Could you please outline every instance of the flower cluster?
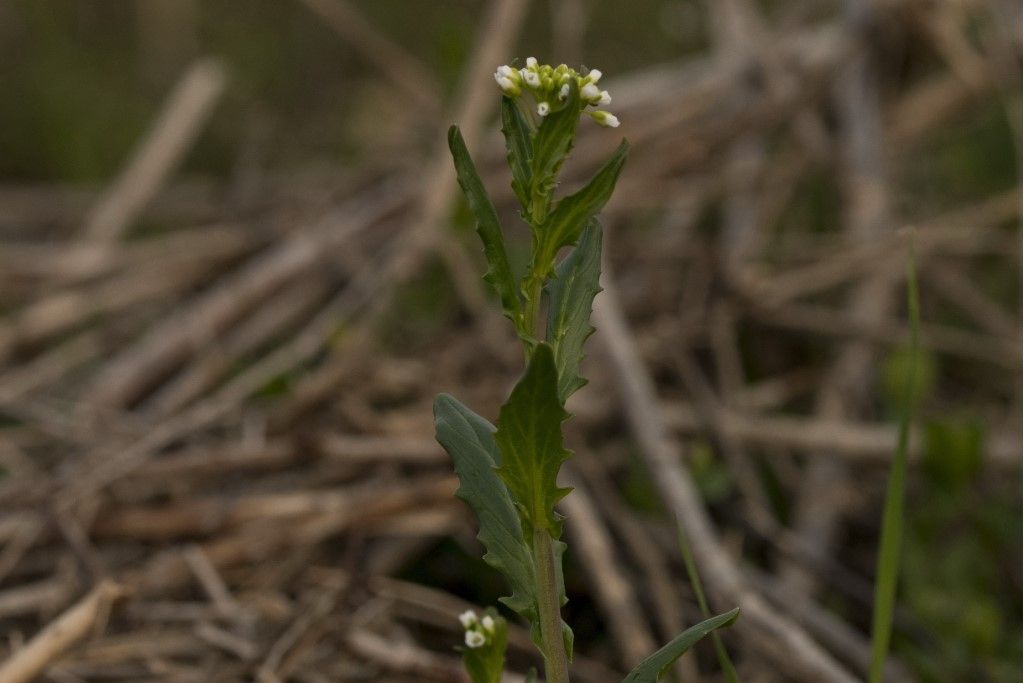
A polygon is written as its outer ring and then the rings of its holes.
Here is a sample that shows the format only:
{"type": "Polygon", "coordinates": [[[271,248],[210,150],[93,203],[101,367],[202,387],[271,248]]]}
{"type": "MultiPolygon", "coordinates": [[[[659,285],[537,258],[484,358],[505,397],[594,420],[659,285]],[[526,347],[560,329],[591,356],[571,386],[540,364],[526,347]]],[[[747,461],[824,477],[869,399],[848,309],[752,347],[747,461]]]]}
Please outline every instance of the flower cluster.
{"type": "Polygon", "coordinates": [[[481,647],[488,643],[495,634],[496,626],[494,619],[489,615],[485,615],[479,619],[473,610],[467,610],[458,617],[465,631],[465,645],[469,648],[473,649],[481,647]]]}
{"type": "Polygon", "coordinates": [[[546,64],[542,65],[533,57],[528,57],[524,68],[518,70],[508,65],[499,66],[493,76],[504,94],[511,98],[518,98],[524,90],[530,93],[536,102],[536,113],[543,118],[568,98],[571,79],[575,79],[579,90],[585,113],[602,126],[616,127],[620,124],[618,118],[609,112],[597,109],[591,110],[585,108],[609,105],[611,98],[607,90],[600,90],[598,85],[603,73],[595,68],[583,75],[563,64],[553,67],[546,64]]]}

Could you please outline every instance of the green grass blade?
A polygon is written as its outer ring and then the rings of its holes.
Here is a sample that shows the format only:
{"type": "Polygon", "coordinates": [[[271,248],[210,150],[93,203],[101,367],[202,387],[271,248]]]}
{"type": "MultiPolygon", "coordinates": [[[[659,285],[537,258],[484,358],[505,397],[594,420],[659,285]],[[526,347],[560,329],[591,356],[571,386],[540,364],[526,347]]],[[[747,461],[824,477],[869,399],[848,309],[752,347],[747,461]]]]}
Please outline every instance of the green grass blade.
{"type": "MultiPolygon", "coordinates": [[[[702,616],[709,618],[711,614],[701,580],[693,556],[688,539],[681,523],[677,520],[678,535],[681,553],[689,580],[694,591],[702,616]]],[[[725,678],[728,683],[739,683],[739,679],[724,643],[717,632],[712,632],[711,634],[716,655],[725,678]]]]}
{"type": "Polygon", "coordinates": [[[877,568],[872,627],[872,658],[869,674],[869,683],[881,683],[891,638],[904,523],[905,487],[909,434],[915,400],[915,372],[917,356],[919,352],[919,306],[915,262],[911,252],[907,267],[907,291],[911,333],[911,359],[900,411],[897,446],[888,481],[883,516],[877,568]]]}

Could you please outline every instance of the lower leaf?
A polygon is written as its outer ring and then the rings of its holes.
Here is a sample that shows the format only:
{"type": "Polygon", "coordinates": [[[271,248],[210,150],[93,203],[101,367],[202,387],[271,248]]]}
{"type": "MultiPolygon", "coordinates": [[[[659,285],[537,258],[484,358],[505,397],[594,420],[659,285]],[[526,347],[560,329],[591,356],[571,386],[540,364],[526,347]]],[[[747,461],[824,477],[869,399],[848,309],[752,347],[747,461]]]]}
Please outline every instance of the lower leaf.
{"type": "Polygon", "coordinates": [[[665,674],[668,668],[695,644],[707,635],[720,628],[729,626],[736,621],[740,612],[739,607],[732,610],[711,618],[691,627],[644,660],[624,679],[622,683],[657,683],[665,674]]]}

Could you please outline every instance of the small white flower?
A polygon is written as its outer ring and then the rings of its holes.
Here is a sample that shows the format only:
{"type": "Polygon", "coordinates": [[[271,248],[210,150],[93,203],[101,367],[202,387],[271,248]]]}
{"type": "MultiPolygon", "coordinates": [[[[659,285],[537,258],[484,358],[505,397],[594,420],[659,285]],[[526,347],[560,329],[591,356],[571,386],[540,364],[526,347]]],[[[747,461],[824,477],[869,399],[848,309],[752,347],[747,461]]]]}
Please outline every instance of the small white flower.
{"type": "Polygon", "coordinates": [[[503,65],[497,68],[497,73],[511,80],[518,78],[519,72],[508,65],[503,65]]]}
{"type": "Polygon", "coordinates": [[[523,68],[520,72],[523,79],[531,88],[539,88],[541,83],[540,77],[537,73],[523,68]]]}
{"type": "Polygon", "coordinates": [[[546,117],[550,112],[550,107],[549,103],[545,102],[540,102],[537,106],[537,111],[538,115],[542,117],[546,117]]]}
{"type": "Polygon", "coordinates": [[[600,70],[596,69],[591,69],[588,73],[587,77],[591,83],[595,84],[602,78],[603,74],[600,70]]]}
{"type": "Polygon", "coordinates": [[[620,125],[619,119],[614,115],[608,112],[598,110],[600,111],[588,112],[591,117],[600,125],[607,127],[615,128],[620,125]]]}
{"type": "Polygon", "coordinates": [[[482,646],[486,643],[486,639],[484,635],[477,631],[467,631],[465,634],[465,642],[466,646],[472,649],[478,648],[482,646]]]}
{"type": "Polygon", "coordinates": [[[495,630],[495,623],[493,618],[489,615],[485,615],[481,620],[481,624],[484,630],[489,634],[494,634],[495,630]]]}
{"type": "Polygon", "coordinates": [[[599,100],[601,96],[601,94],[596,85],[588,83],[581,88],[580,93],[582,99],[589,102],[595,102],[599,100]]]}
{"type": "Polygon", "coordinates": [[[603,106],[607,105],[611,103],[611,97],[608,91],[605,90],[600,92],[600,97],[597,102],[597,105],[603,106]]]}
{"type": "Polygon", "coordinates": [[[559,93],[558,98],[563,101],[568,97],[569,91],[569,86],[567,82],[561,86],[559,93]]]}
{"type": "Polygon", "coordinates": [[[459,620],[464,629],[469,629],[477,623],[477,616],[473,610],[468,610],[459,615],[459,620]]]}
{"type": "Polygon", "coordinates": [[[538,62],[536,58],[532,57],[528,57],[526,60],[527,68],[538,68],[538,62]]]}

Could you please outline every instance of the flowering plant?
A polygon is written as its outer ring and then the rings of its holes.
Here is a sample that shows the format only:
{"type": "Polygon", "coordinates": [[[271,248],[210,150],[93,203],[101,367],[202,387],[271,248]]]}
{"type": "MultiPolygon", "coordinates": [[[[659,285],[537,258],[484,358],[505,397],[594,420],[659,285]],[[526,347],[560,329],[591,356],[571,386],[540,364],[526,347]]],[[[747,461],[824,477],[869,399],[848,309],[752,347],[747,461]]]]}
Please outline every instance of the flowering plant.
{"type": "MultiPolygon", "coordinates": [[[[585,341],[593,331],[589,321],[593,300],[599,291],[602,231],[596,216],[610,198],[628,151],[626,140],[581,190],[555,200],[558,172],[574,144],[578,122],[584,114],[607,128],[620,125],[615,115],[591,107],[610,103],[610,94],[597,88],[602,74],[595,69],[582,74],[564,65],[552,67],[529,57],[523,69],[500,66],[493,75],[502,92],[501,118],[513,188],[532,233],[531,263],[517,281],[509,261],[499,220],[456,125],[451,127],[448,138],[458,180],[477,221],[489,268],[484,279],[493,286],[525,349],[526,370],[500,411],[496,428],[448,394],[440,394],[433,405],[437,438],[452,458],[461,485],[455,494],[467,502],[478,517],[485,561],[505,575],[512,593],[500,601],[531,623],[531,636],[543,655],[548,682],[567,683],[573,642],[571,628],[561,620],[560,609],[566,603],[561,560],[567,546],[560,540],[563,522],[554,505],[572,490],[557,486],[558,470],[571,453],[563,447],[561,424],[570,416],[564,408],[568,397],[587,382],[579,373],[585,341]],[[528,92],[536,105],[525,113],[519,102],[528,92]],[[558,253],[569,246],[572,250],[558,263],[558,253]],[[542,297],[547,303],[547,316],[541,317],[542,297]]],[[[499,683],[504,663],[506,622],[491,608],[481,620],[470,612],[461,616],[465,634],[464,662],[473,683],[499,683]]],[[[737,609],[693,626],[640,664],[625,681],[653,682],[699,638],[737,619],[737,609]]]]}

